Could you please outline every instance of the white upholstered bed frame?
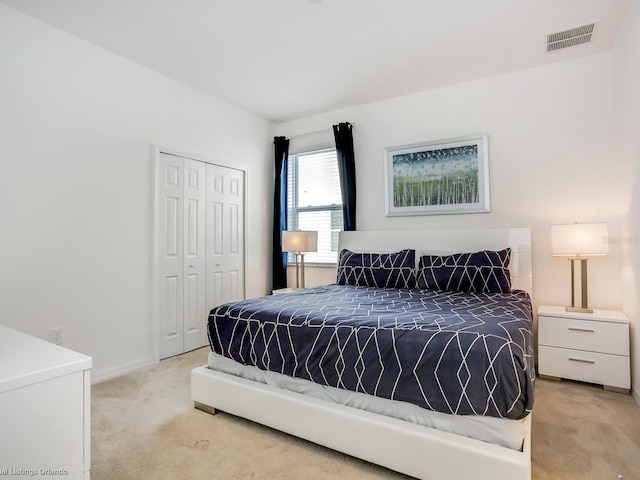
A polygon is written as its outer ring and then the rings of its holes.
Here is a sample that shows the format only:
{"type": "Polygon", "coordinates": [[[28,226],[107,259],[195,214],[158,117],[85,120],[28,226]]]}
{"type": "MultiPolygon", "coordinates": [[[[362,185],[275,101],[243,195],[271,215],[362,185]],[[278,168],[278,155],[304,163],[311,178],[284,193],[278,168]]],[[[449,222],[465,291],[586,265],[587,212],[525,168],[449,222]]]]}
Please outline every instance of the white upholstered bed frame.
{"type": "MultiPolygon", "coordinates": [[[[310,397],[212,370],[205,365],[191,371],[191,394],[196,408],[212,413],[218,410],[242,417],[281,431],[420,479],[436,480],[459,479],[492,480],[499,478],[514,480],[531,480],[531,414],[522,452],[484,442],[310,397]]],[[[510,267],[513,287],[532,292],[530,229],[526,228],[497,228],[493,229],[464,229],[397,231],[368,231],[340,232],[339,247],[359,252],[391,252],[406,248],[416,248],[416,254],[473,252],[485,249],[496,250],[511,246],[512,254],[510,267]]]]}

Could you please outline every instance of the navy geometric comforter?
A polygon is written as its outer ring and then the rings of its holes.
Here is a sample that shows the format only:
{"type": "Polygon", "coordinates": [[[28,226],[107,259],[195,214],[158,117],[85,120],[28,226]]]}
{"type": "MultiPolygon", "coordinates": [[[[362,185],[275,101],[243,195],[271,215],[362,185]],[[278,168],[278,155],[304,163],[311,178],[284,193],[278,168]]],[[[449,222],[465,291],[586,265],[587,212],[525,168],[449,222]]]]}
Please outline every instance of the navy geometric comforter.
{"type": "Polygon", "coordinates": [[[527,293],[520,291],[503,294],[490,294],[327,285],[288,294],[268,296],[222,305],[212,310],[209,319],[209,339],[213,351],[241,363],[326,385],[412,403],[431,410],[460,415],[484,415],[514,419],[522,418],[530,412],[534,401],[534,364],[531,302],[527,293]]]}

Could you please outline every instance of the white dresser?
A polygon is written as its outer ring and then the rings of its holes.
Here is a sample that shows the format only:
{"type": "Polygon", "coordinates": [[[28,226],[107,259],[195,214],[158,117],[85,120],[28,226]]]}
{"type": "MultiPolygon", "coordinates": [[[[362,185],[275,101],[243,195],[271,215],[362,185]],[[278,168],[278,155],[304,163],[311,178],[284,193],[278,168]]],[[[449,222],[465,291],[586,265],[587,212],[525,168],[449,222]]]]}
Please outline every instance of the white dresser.
{"type": "Polygon", "coordinates": [[[607,310],[596,310],[592,313],[567,312],[564,307],[552,306],[540,306],[538,310],[538,372],[542,378],[546,377],[570,379],[604,385],[604,389],[628,393],[630,388],[629,321],[622,312],[607,310]]]}
{"type": "Polygon", "coordinates": [[[0,477],[13,478],[47,477],[74,480],[88,480],[90,465],[90,370],[93,360],[89,357],[12,329],[0,325],[0,477]]]}

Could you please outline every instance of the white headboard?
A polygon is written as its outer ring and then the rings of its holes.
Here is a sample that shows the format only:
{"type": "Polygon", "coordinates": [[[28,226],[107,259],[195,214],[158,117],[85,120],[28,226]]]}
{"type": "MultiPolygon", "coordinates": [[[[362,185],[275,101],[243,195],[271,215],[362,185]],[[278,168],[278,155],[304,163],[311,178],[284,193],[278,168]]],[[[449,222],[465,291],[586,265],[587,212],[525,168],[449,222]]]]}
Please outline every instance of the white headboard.
{"type": "Polygon", "coordinates": [[[432,254],[444,254],[474,252],[485,250],[499,250],[510,247],[511,251],[510,271],[513,288],[527,291],[532,297],[532,280],[531,233],[529,228],[513,228],[463,229],[359,231],[346,231],[340,232],[339,241],[339,250],[346,249],[356,252],[373,253],[390,253],[405,249],[416,249],[416,262],[421,255],[432,254]]]}

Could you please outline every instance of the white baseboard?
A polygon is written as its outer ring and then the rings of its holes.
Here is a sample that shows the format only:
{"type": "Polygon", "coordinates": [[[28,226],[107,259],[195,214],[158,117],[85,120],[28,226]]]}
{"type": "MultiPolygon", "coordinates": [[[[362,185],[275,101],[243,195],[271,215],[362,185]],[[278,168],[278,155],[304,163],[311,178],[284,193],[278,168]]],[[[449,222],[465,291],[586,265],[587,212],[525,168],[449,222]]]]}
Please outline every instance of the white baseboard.
{"type": "Polygon", "coordinates": [[[640,406],[640,394],[636,389],[632,389],[631,391],[631,395],[632,397],[639,406],[640,406]]]}
{"type": "Polygon", "coordinates": [[[141,369],[155,365],[156,363],[152,357],[148,357],[130,363],[102,370],[91,370],[91,383],[95,384],[115,378],[124,375],[129,374],[141,369]]]}

